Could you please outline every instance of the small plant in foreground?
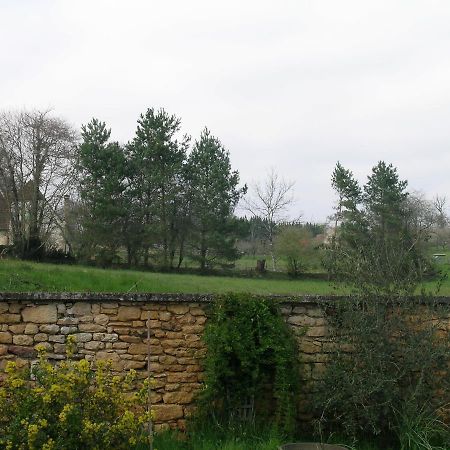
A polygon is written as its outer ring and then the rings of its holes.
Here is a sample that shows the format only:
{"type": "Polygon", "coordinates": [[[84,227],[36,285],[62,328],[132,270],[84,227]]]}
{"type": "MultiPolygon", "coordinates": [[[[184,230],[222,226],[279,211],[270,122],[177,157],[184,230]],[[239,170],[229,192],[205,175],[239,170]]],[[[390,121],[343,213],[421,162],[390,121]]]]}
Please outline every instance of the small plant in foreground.
{"type": "Polygon", "coordinates": [[[98,362],[94,371],[89,361],[84,359],[76,361],[71,358],[70,340],[69,339],[68,358],[55,365],[50,364],[43,350],[39,349],[39,359],[31,370],[19,370],[14,362],[9,363],[6,369],[6,376],[0,388],[0,448],[9,449],[47,450],[110,449],[121,450],[138,448],[149,440],[144,427],[150,418],[145,408],[147,389],[145,385],[138,391],[131,390],[135,375],[131,370],[124,378],[113,374],[109,362],[98,362]]]}

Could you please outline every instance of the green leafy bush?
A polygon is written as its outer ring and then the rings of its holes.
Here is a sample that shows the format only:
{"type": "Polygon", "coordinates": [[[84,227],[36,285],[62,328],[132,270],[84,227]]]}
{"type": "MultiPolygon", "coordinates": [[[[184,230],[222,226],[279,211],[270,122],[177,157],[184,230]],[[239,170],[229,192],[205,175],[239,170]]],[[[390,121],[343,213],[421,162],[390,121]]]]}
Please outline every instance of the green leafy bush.
{"type": "Polygon", "coordinates": [[[379,437],[385,445],[396,444],[401,450],[432,449],[449,437],[448,430],[440,419],[441,412],[450,400],[448,364],[450,357],[449,344],[440,331],[443,324],[438,306],[426,304],[416,299],[398,299],[394,302],[373,299],[369,301],[360,298],[346,301],[339,305],[335,304],[329,312],[329,319],[332,326],[330,339],[334,344],[325,376],[317,391],[316,398],[321,427],[327,431],[340,432],[358,438],[369,436],[379,437]]]}
{"type": "Polygon", "coordinates": [[[13,362],[8,364],[4,381],[0,388],[0,447],[8,450],[19,449],[65,450],[90,449],[135,449],[149,441],[143,426],[150,418],[145,409],[146,385],[136,392],[132,390],[135,373],[131,372],[124,378],[113,375],[109,363],[99,361],[94,372],[90,363],[84,359],[77,361],[71,359],[69,346],[69,357],[55,365],[50,364],[43,351],[40,351],[39,360],[32,370],[19,370],[13,362]]]}
{"type": "Polygon", "coordinates": [[[229,294],[218,299],[215,304],[212,316],[205,331],[205,341],[208,349],[205,361],[205,388],[199,399],[199,415],[204,418],[213,416],[219,424],[228,425],[236,420],[249,420],[248,415],[245,419],[239,413],[245,401],[255,402],[250,412],[250,419],[262,419],[273,420],[280,430],[292,433],[295,423],[298,388],[298,352],[295,338],[279,313],[278,307],[272,300],[254,297],[247,295],[229,294]]]}

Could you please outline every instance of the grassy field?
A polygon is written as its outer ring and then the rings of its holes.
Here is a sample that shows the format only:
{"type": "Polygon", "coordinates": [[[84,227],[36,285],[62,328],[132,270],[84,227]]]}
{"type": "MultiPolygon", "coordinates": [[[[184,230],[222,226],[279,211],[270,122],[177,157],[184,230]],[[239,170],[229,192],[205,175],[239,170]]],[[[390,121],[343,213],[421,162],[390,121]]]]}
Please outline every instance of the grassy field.
{"type": "MultiPolygon", "coordinates": [[[[247,292],[264,295],[275,294],[300,295],[305,294],[345,294],[345,289],[336,289],[325,280],[312,278],[298,279],[291,279],[282,275],[276,278],[244,278],[236,276],[206,276],[190,274],[160,273],[123,270],[103,269],[73,265],[60,265],[24,262],[13,260],[0,260],[0,291],[69,291],[92,292],[144,292],[167,293],[206,293],[247,292]]],[[[441,286],[440,295],[450,295],[450,281],[448,277],[441,286]]],[[[436,283],[430,282],[425,286],[431,290],[436,283]]],[[[445,270],[449,271],[449,266],[445,264],[445,270]]]]}
{"type": "Polygon", "coordinates": [[[8,260],[0,260],[0,291],[33,291],[130,292],[185,293],[204,293],[249,292],[257,294],[330,294],[336,292],[326,281],[314,279],[298,280],[283,279],[245,278],[221,276],[205,276],[189,274],[142,272],[138,271],[102,269],[82,266],[78,266],[43,264],[8,260]]]}

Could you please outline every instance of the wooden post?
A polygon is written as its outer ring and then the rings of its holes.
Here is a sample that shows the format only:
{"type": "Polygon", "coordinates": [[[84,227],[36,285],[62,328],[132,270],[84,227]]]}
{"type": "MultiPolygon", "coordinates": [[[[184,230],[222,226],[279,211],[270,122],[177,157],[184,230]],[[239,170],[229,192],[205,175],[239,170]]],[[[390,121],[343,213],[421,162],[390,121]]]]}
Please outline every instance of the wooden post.
{"type": "Polygon", "coordinates": [[[149,446],[149,450],[153,450],[153,423],[151,415],[152,404],[151,397],[151,381],[150,362],[150,358],[151,354],[150,349],[150,318],[147,321],[147,375],[148,387],[147,410],[149,417],[148,426],[149,446]]]}

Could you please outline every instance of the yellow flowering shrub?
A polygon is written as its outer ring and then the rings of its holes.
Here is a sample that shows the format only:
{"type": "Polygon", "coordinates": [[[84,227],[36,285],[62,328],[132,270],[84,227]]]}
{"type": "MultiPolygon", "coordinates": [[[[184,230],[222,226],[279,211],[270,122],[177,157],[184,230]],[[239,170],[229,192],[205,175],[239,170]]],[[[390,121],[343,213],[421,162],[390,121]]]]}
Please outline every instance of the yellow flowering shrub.
{"type": "Polygon", "coordinates": [[[135,449],[147,447],[149,438],[146,432],[146,425],[151,418],[145,408],[147,389],[146,383],[138,390],[132,390],[136,373],[132,370],[124,377],[113,375],[109,362],[97,362],[95,371],[87,360],[83,359],[78,361],[74,359],[72,349],[73,341],[69,339],[68,358],[53,366],[48,360],[43,350],[39,352],[38,362],[29,370],[19,370],[13,362],[9,363],[6,369],[7,375],[0,386],[0,448],[11,450],[19,449],[38,450],[79,450],[135,449]]]}

